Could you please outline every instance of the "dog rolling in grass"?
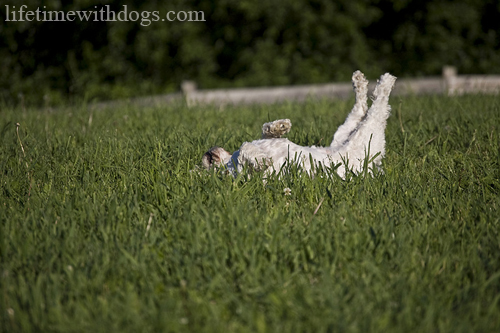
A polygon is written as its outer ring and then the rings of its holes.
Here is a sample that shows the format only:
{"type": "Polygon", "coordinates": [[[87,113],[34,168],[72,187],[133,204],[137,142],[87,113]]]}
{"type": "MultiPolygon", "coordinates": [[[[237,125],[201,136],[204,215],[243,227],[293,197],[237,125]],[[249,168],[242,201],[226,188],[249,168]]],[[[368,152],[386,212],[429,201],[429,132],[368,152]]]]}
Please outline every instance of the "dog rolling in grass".
{"type": "Polygon", "coordinates": [[[373,93],[373,102],[369,109],[367,98],[368,90],[368,82],[363,73],[356,71],[352,77],[353,87],[355,94],[355,105],[345,121],[337,130],[330,145],[326,147],[301,146],[281,137],[290,131],[292,122],[288,119],[280,119],[263,125],[261,139],[250,142],[244,142],[239,149],[232,154],[220,147],[213,147],[203,155],[202,164],[207,170],[211,168],[224,168],[234,176],[242,171],[245,166],[257,171],[263,170],[267,173],[278,172],[289,163],[297,163],[301,169],[311,175],[320,167],[335,168],[340,177],[344,178],[348,170],[358,174],[363,171],[367,161],[374,164],[380,170],[382,159],[385,154],[385,131],[388,118],[390,114],[389,96],[397,78],[387,73],[381,76],[373,93]]]}

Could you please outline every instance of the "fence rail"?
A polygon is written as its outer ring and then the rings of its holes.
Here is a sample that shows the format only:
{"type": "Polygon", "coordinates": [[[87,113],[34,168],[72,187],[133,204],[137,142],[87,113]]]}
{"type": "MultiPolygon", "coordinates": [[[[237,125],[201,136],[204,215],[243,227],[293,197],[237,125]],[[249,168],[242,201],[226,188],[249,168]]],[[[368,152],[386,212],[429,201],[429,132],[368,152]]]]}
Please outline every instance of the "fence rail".
{"type": "MultiPolygon", "coordinates": [[[[181,86],[182,93],[178,93],[155,96],[136,98],[126,101],[107,102],[94,104],[94,108],[104,108],[126,103],[141,106],[153,106],[166,105],[185,100],[188,106],[210,104],[216,105],[261,104],[269,104],[286,101],[303,101],[307,99],[334,98],[344,99],[352,96],[352,83],[338,83],[292,86],[265,87],[255,88],[215,89],[200,90],[196,88],[196,84],[191,81],[184,81],[181,86]]],[[[432,77],[412,79],[399,79],[396,83],[393,94],[398,95],[444,94],[455,95],[469,93],[479,93],[496,94],[500,93],[500,75],[458,75],[455,67],[445,66],[441,77],[432,77]]],[[[373,89],[375,84],[371,83],[369,89],[373,89]]]]}

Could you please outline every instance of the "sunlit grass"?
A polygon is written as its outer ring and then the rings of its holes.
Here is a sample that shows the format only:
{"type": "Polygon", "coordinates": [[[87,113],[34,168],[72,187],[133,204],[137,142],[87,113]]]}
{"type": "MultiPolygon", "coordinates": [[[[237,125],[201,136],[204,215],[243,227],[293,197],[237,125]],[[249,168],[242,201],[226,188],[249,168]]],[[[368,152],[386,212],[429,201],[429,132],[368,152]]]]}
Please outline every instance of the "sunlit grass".
{"type": "Polygon", "coordinates": [[[89,112],[86,108],[73,107],[66,110],[0,110],[1,325],[4,331],[273,331],[394,331],[498,331],[500,327],[500,101],[496,96],[466,96],[458,97],[392,97],[393,114],[387,127],[387,155],[384,161],[385,173],[370,177],[352,177],[345,181],[327,174],[310,179],[292,167],[284,177],[272,177],[264,184],[260,177],[234,179],[198,169],[203,152],[215,144],[234,151],[245,141],[259,138],[262,123],[279,118],[291,118],[293,125],[289,138],[300,145],[326,145],[349,111],[353,101],[329,101],[246,107],[186,107],[181,105],[159,108],[123,108],[89,112]]]}

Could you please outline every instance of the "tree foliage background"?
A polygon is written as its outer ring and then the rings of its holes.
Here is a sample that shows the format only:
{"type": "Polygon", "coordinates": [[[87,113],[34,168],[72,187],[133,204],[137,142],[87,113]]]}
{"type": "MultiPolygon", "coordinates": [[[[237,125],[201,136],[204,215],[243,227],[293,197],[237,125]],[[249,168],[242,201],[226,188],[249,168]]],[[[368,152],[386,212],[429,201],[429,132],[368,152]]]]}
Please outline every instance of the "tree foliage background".
{"type": "Polygon", "coordinates": [[[372,77],[386,71],[402,76],[439,75],[444,64],[455,65],[460,73],[500,73],[500,2],[493,0],[416,1],[354,0],[329,1],[325,0],[173,0],[167,1],[107,0],[1,0],[0,12],[0,97],[4,102],[17,103],[21,97],[26,102],[55,104],[75,99],[100,100],[176,91],[184,78],[194,80],[203,88],[300,84],[347,80],[355,69],[361,69],[372,77]],[[127,6],[128,11],[158,11],[162,18],[169,11],[204,11],[206,22],[153,22],[149,25],[141,25],[141,21],[131,22],[90,22],[76,20],[72,22],[5,22],[7,6],[18,8],[24,4],[27,10],[98,10],[106,5],[117,12],[127,6]]]}

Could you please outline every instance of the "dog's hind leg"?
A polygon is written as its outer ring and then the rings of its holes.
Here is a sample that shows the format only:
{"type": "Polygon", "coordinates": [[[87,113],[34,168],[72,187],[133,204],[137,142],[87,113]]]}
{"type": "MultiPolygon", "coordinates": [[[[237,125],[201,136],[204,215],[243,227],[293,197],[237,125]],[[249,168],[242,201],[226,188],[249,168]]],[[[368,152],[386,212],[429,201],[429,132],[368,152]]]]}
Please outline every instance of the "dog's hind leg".
{"type": "Polygon", "coordinates": [[[385,154],[385,131],[388,118],[390,114],[390,106],[388,103],[390,94],[397,78],[386,72],[379,80],[373,94],[373,102],[370,108],[367,112],[365,119],[361,122],[357,129],[349,138],[347,142],[342,149],[344,152],[348,152],[350,156],[354,156],[358,159],[365,157],[369,149],[370,153],[368,157],[371,158],[377,154],[380,153],[373,161],[376,165],[380,165],[382,159],[385,154]]]}
{"type": "Polygon", "coordinates": [[[368,82],[363,73],[358,70],[353,73],[352,78],[353,89],[355,93],[355,105],[343,124],[338,128],[334,135],[331,147],[335,150],[345,144],[349,137],[356,129],[365,116],[368,109],[367,99],[368,87],[368,82]]]}

